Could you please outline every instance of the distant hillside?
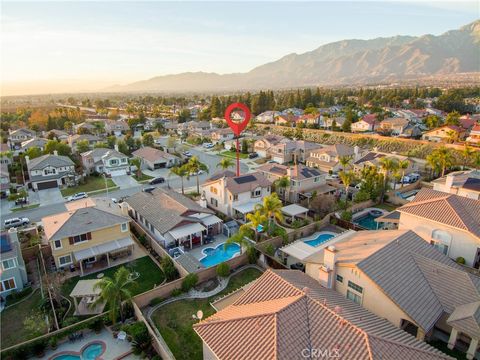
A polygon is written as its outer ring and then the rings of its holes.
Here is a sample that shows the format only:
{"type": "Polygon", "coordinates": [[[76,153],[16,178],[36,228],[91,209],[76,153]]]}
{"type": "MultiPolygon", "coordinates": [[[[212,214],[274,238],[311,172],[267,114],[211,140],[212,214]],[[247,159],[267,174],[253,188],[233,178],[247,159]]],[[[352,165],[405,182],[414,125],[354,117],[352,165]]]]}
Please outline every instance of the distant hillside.
{"type": "Polygon", "coordinates": [[[420,37],[400,36],[367,40],[345,40],[324,45],[312,51],[301,54],[289,54],[276,61],[259,66],[248,72],[224,75],[200,72],[161,76],[123,86],[113,86],[104,91],[210,91],[268,88],[274,89],[292,87],[326,85],[362,84],[378,82],[407,81],[413,79],[425,77],[441,78],[461,73],[480,73],[480,19],[457,30],[449,31],[439,36],[425,35],[420,37]]]}

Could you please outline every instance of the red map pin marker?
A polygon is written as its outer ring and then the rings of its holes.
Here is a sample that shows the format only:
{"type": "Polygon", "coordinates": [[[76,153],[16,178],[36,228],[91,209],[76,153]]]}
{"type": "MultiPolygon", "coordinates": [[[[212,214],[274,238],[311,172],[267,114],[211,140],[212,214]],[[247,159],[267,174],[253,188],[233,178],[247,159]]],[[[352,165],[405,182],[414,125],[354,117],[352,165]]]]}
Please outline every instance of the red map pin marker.
{"type": "Polygon", "coordinates": [[[229,105],[225,111],[225,119],[235,135],[239,136],[241,132],[245,129],[249,122],[251,117],[251,113],[249,109],[245,104],[241,103],[233,103],[229,105]],[[245,117],[242,122],[235,122],[231,117],[231,113],[236,109],[240,109],[244,111],[245,117]]]}

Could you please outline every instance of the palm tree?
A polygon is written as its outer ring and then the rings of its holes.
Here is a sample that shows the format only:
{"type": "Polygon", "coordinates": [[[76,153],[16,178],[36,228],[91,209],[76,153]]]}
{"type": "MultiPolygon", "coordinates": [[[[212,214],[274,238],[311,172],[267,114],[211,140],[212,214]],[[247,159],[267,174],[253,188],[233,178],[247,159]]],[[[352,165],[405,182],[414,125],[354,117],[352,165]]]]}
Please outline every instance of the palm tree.
{"type": "Polygon", "coordinates": [[[133,158],[131,159],[130,160],[130,164],[135,166],[137,170],[136,171],[137,175],[137,179],[140,180],[141,180],[141,174],[142,176],[141,167],[141,160],[138,158],[133,158]]]}
{"type": "Polygon", "coordinates": [[[189,160],[187,164],[185,164],[186,167],[191,175],[196,175],[196,179],[197,193],[200,193],[199,184],[199,172],[202,171],[208,172],[209,168],[208,170],[208,166],[200,162],[197,156],[192,156],[189,160]]]}
{"type": "Polygon", "coordinates": [[[223,157],[217,165],[217,167],[222,168],[220,169],[225,170],[229,168],[234,166],[234,162],[232,159],[223,157]]]}
{"type": "Polygon", "coordinates": [[[246,238],[245,233],[245,225],[242,225],[237,233],[233,235],[225,241],[224,246],[224,248],[226,248],[228,244],[237,243],[240,247],[240,254],[244,253],[242,252],[243,248],[248,248],[252,246],[251,242],[246,238]]]}
{"type": "Polygon", "coordinates": [[[448,143],[452,143],[452,144],[458,141],[459,139],[459,135],[457,131],[453,130],[448,130],[446,136],[447,134],[447,138],[446,138],[448,143]]]}
{"type": "Polygon", "coordinates": [[[349,155],[339,156],[339,163],[341,164],[342,168],[342,170],[344,170],[348,167],[349,167],[351,162],[353,158],[353,156],[349,155]]]}
{"type": "Polygon", "coordinates": [[[259,240],[258,239],[258,226],[266,223],[267,219],[266,215],[265,215],[258,210],[253,213],[248,213],[245,218],[249,221],[255,232],[255,241],[259,240]]]}
{"type": "Polygon", "coordinates": [[[462,170],[464,170],[468,162],[472,157],[473,153],[474,155],[474,150],[469,146],[466,143],[462,152],[463,163],[462,166],[462,170]]]}
{"type": "Polygon", "coordinates": [[[96,301],[92,303],[92,307],[105,302],[109,307],[112,324],[116,324],[118,313],[123,321],[123,310],[125,303],[131,301],[132,295],[128,286],[133,282],[129,279],[130,273],[126,268],[122,266],[115,273],[113,277],[104,277],[94,284],[94,290],[100,289],[100,294],[96,301]]]}
{"type": "Polygon", "coordinates": [[[398,163],[398,168],[400,169],[401,173],[401,188],[403,188],[403,179],[405,175],[405,170],[409,167],[410,163],[408,159],[404,159],[406,160],[400,160],[398,163]]]}
{"type": "Polygon", "coordinates": [[[185,165],[182,166],[175,166],[170,169],[169,175],[175,175],[180,177],[181,178],[181,182],[182,194],[184,194],[184,179],[186,176],[188,180],[189,176],[189,171],[185,165]]]}
{"type": "Polygon", "coordinates": [[[444,146],[441,147],[436,149],[427,157],[427,161],[431,164],[432,159],[438,162],[438,166],[441,170],[441,176],[443,177],[445,174],[446,169],[450,167],[454,164],[455,160],[453,155],[451,151],[447,148],[444,146]]]}
{"type": "Polygon", "coordinates": [[[381,202],[383,203],[384,196],[386,191],[390,173],[398,168],[398,164],[396,159],[387,157],[382,157],[380,160],[380,166],[384,173],[384,182],[382,192],[381,202]]]}
{"type": "Polygon", "coordinates": [[[290,188],[290,180],[287,176],[283,176],[275,181],[274,183],[276,188],[282,189],[283,191],[283,199],[285,203],[287,200],[287,192],[286,190],[289,186],[290,188]]]}
{"type": "Polygon", "coordinates": [[[355,179],[355,174],[351,171],[344,172],[343,170],[339,172],[339,176],[343,183],[345,188],[346,198],[345,204],[346,203],[347,205],[348,202],[349,188],[351,184],[355,179]]]}
{"type": "Polygon", "coordinates": [[[257,204],[254,210],[259,211],[266,216],[268,220],[268,225],[269,231],[271,231],[274,219],[276,219],[279,221],[283,221],[283,215],[281,211],[283,205],[277,194],[274,193],[270,195],[263,198],[262,204],[257,204]]]}

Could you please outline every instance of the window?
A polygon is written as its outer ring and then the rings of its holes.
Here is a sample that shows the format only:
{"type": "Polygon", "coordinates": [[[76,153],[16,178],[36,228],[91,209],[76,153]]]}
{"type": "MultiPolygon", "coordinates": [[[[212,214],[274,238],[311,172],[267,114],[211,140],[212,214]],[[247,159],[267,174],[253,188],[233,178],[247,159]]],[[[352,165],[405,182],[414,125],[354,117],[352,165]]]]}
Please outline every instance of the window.
{"type": "Polygon", "coordinates": [[[233,199],[234,201],[238,201],[238,195],[233,195],[233,199]]]}
{"type": "Polygon", "coordinates": [[[433,240],[429,243],[431,243],[431,245],[439,251],[443,253],[444,255],[448,255],[448,245],[442,244],[442,243],[438,241],[433,240]]]}
{"type": "Polygon", "coordinates": [[[251,192],[251,197],[260,197],[261,195],[261,188],[258,188],[251,192]]]}
{"type": "Polygon", "coordinates": [[[127,159],[126,158],[122,158],[121,161],[122,163],[126,163],[127,161],[127,159]]]}
{"type": "Polygon", "coordinates": [[[437,229],[432,232],[432,239],[430,242],[435,248],[441,252],[446,255],[448,255],[448,252],[449,246],[451,242],[451,235],[447,232],[443,230],[437,229]]]}
{"type": "Polygon", "coordinates": [[[2,264],[3,270],[7,270],[15,267],[16,266],[16,262],[14,258],[10,258],[12,259],[7,259],[2,261],[2,264]]]}
{"type": "Polygon", "coordinates": [[[55,174],[56,174],[56,170],[54,169],[45,169],[44,171],[44,175],[55,174]]]}
{"type": "Polygon", "coordinates": [[[350,281],[348,281],[348,287],[349,287],[358,292],[361,293],[363,292],[363,288],[356,284],[350,281]]]}
{"type": "Polygon", "coordinates": [[[55,240],[54,243],[54,248],[56,249],[60,249],[62,248],[62,244],[61,240],[55,240]]]}
{"type": "Polygon", "coordinates": [[[314,180],[315,183],[320,181],[321,178],[319,177],[315,177],[314,180]]]}
{"type": "Polygon", "coordinates": [[[126,232],[128,229],[128,223],[122,223],[121,226],[121,230],[122,232],[126,232]]]}
{"type": "Polygon", "coordinates": [[[96,261],[96,257],[94,256],[95,257],[91,257],[84,260],[86,264],[87,263],[94,263],[96,261]]]}
{"type": "Polygon", "coordinates": [[[67,256],[62,256],[58,258],[58,261],[60,266],[64,266],[72,263],[72,260],[71,255],[65,255],[67,256]]]}
{"type": "Polygon", "coordinates": [[[362,299],[361,296],[349,290],[347,290],[347,298],[353,301],[358,304],[361,304],[362,299]]]}
{"type": "Polygon", "coordinates": [[[336,275],[336,280],[341,283],[343,283],[343,277],[340,275],[336,275]]]}
{"type": "Polygon", "coordinates": [[[91,240],[91,233],[89,232],[87,233],[75,236],[69,237],[69,243],[72,245],[81,243],[91,240]]]}
{"type": "Polygon", "coordinates": [[[16,285],[14,277],[9,279],[3,280],[0,284],[0,292],[6,291],[9,290],[16,289],[16,285]]]}
{"type": "Polygon", "coordinates": [[[217,188],[216,188],[212,186],[211,185],[210,190],[211,192],[215,194],[219,193],[218,192],[217,188]]]}
{"type": "Polygon", "coordinates": [[[211,199],[210,201],[212,206],[218,207],[218,201],[216,199],[212,198],[211,199]]]}

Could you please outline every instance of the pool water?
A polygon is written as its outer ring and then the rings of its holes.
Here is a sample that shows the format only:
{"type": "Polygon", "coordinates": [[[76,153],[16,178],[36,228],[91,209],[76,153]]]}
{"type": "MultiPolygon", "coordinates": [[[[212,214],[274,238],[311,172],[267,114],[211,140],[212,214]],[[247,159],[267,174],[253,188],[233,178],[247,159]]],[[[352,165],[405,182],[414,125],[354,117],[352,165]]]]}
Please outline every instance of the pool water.
{"type": "Polygon", "coordinates": [[[377,217],[370,214],[361,217],[354,220],[353,221],[354,223],[359,225],[369,230],[374,230],[381,229],[383,224],[384,223],[378,223],[374,221],[377,217]]]}
{"type": "Polygon", "coordinates": [[[56,357],[53,358],[53,360],[95,360],[99,358],[103,351],[103,349],[102,344],[98,343],[93,343],[89,345],[82,351],[82,352],[81,356],[77,355],[67,354],[60,355],[56,357]]]}
{"type": "Polygon", "coordinates": [[[240,252],[240,247],[238,244],[234,243],[226,245],[226,249],[224,243],[223,243],[214,248],[209,247],[203,250],[203,252],[206,256],[200,260],[200,263],[204,265],[205,267],[209,267],[214,266],[230,259],[240,252]]]}
{"type": "Polygon", "coordinates": [[[335,236],[332,234],[324,233],[320,233],[316,238],[308,240],[305,240],[303,241],[304,243],[313,247],[316,247],[320,245],[335,236]]]}

